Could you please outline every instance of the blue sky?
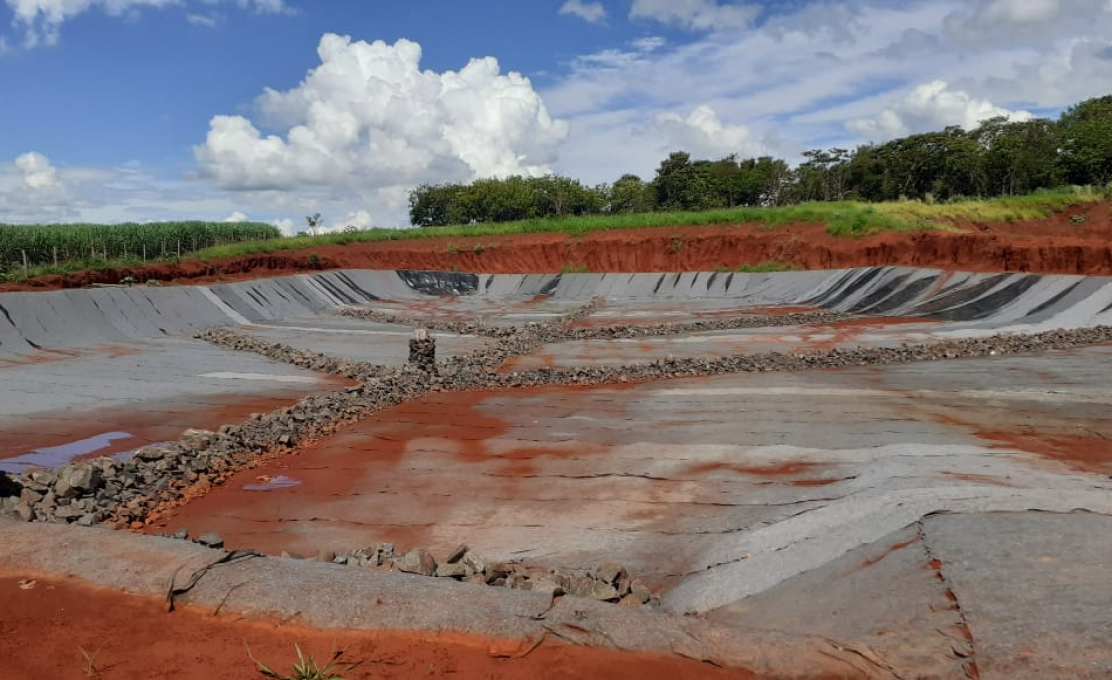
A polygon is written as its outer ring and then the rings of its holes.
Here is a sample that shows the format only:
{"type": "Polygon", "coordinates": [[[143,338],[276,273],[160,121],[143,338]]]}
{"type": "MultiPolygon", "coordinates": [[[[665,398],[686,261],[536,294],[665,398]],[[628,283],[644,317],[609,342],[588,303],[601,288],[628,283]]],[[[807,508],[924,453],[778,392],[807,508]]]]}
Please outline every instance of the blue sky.
{"type": "Polygon", "coordinates": [[[299,229],[304,215],[320,211],[331,225],[404,225],[406,192],[420,182],[466,181],[480,176],[561,172],[591,182],[612,181],[627,171],[648,177],[667,152],[682,148],[702,157],[770,154],[794,159],[806,148],[877,141],[954,124],[970,126],[990,115],[1052,115],[1080,99],[1112,93],[1112,0],[796,0],[760,3],[723,0],[377,0],[0,0],[0,222],[105,221],[171,219],[259,219],[299,229]]]}

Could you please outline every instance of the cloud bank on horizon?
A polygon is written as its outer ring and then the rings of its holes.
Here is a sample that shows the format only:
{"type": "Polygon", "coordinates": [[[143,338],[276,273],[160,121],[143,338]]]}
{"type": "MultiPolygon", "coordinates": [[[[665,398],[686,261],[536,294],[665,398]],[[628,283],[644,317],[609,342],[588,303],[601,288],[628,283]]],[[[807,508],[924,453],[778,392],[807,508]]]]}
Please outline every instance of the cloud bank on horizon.
{"type": "MultiPolygon", "coordinates": [[[[628,171],[648,178],[668,151],[683,149],[698,157],[775,155],[794,159],[809,148],[856,145],[1003,116],[1019,121],[1052,114],[1085,98],[1112,93],[1112,0],[806,0],[790,3],[712,0],[567,0],[555,7],[531,8],[537,26],[522,30],[521,45],[455,43],[399,38],[389,42],[352,27],[350,34],[316,33],[316,55],[238,85],[237,97],[222,100],[185,131],[194,141],[172,151],[171,172],[137,147],[126,165],[72,160],[65,149],[47,149],[49,138],[22,137],[0,162],[0,222],[195,218],[268,220],[294,231],[305,213],[323,212],[335,226],[404,225],[408,190],[417,184],[560,172],[591,183],[614,180],[628,171]],[[525,51],[547,29],[562,31],[561,39],[575,50],[545,58],[525,51]]],[[[68,35],[88,19],[142,23],[177,12],[180,24],[196,31],[218,31],[234,12],[244,23],[273,16],[308,22],[323,5],[285,0],[2,0],[12,15],[9,32],[0,31],[0,71],[34,68],[35,61],[67,46],[68,35]]],[[[450,29],[439,34],[446,42],[467,32],[450,29]]]]}

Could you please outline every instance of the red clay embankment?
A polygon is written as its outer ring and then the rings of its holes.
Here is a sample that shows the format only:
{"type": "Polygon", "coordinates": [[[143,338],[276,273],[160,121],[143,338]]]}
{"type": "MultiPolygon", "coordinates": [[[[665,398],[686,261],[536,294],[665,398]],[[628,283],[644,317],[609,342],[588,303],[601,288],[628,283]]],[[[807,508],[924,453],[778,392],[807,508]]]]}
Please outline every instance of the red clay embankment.
{"type": "Polygon", "coordinates": [[[156,278],[162,282],[201,283],[266,277],[324,268],[455,270],[482,273],[554,273],[569,269],[594,272],[656,272],[705,271],[778,261],[804,270],[897,265],[985,272],[1013,271],[1054,274],[1112,275],[1112,215],[1108,201],[1075,207],[1045,219],[1004,223],[953,221],[956,231],[890,232],[858,239],[827,235],[823,224],[797,223],[764,230],[757,224],[633,229],[599,232],[580,237],[563,234],[535,234],[458,238],[437,238],[322,246],[302,250],[240,256],[218,261],[152,265],[136,269],[97,270],[39,277],[28,282],[0,284],[0,291],[47,290],[117,283],[129,274],[141,282],[156,278]],[[1085,216],[1082,225],[1070,222],[1077,214],[1085,216]],[[318,255],[319,263],[310,262],[310,254],[318,255]]]}

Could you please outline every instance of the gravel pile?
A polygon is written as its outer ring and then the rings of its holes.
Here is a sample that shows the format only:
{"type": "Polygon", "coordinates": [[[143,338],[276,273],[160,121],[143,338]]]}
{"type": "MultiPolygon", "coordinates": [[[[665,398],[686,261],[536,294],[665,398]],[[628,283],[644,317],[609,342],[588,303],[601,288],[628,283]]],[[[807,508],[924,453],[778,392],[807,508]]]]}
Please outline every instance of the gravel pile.
{"type": "Polygon", "coordinates": [[[463,335],[472,335],[495,338],[508,337],[517,330],[512,327],[499,327],[489,326],[479,321],[460,321],[430,317],[416,317],[400,315],[363,308],[347,307],[340,310],[340,315],[361,320],[385,324],[390,324],[424,328],[432,330],[463,335]]]}
{"type": "Polygon", "coordinates": [[[746,315],[719,319],[646,325],[619,325],[598,327],[565,329],[554,341],[606,339],[630,339],[667,336],[716,331],[758,328],[767,328],[814,324],[827,324],[850,319],[849,315],[833,312],[820,311],[816,312],[794,313],[777,316],[761,315],[746,315]]]}
{"type": "MultiPolygon", "coordinates": [[[[467,545],[461,545],[438,560],[431,551],[421,548],[398,552],[393,543],[379,543],[338,555],[335,551],[323,550],[308,558],[282,552],[283,558],[306,559],[374,571],[394,571],[432,578],[447,579],[459,582],[544,593],[552,597],[568,595],[635,608],[647,607],[658,608],[661,600],[642,580],[632,577],[626,568],[615,562],[604,562],[591,569],[548,568],[535,564],[516,561],[489,560],[470,550],[467,545]]],[[[199,536],[192,542],[216,549],[225,548],[224,540],[217,534],[210,532],[199,536]]],[[[172,534],[161,533],[155,535],[190,541],[188,529],[182,528],[172,534]]]]}
{"type": "Polygon", "coordinates": [[[227,328],[205,329],[195,334],[195,338],[220,346],[235,350],[252,352],[274,360],[317,372],[343,376],[357,380],[365,380],[371,377],[384,375],[393,369],[369,363],[339,359],[315,352],[297,349],[281,343],[277,343],[236,332],[227,328]]]}
{"type": "Polygon", "coordinates": [[[422,371],[429,373],[437,373],[436,358],[436,339],[431,337],[425,329],[417,329],[409,342],[409,348],[408,363],[422,371]]]}

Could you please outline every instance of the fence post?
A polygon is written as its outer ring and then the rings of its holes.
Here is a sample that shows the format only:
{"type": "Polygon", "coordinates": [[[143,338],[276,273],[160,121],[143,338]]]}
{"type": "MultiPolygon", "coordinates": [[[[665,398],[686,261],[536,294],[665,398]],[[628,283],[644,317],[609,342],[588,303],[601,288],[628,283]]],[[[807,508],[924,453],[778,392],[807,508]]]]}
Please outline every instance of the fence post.
{"type": "Polygon", "coordinates": [[[145,263],[147,260],[147,252],[145,242],[142,246],[142,258],[145,263]]]}
{"type": "Polygon", "coordinates": [[[28,258],[25,250],[21,249],[23,264],[24,278],[28,278],[28,258]]]}
{"type": "Polygon", "coordinates": [[[58,250],[56,245],[54,245],[53,248],[53,259],[54,267],[57,268],[58,266],[58,250]]]}

